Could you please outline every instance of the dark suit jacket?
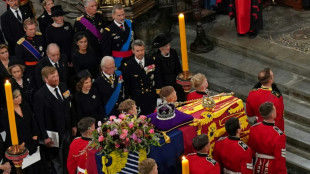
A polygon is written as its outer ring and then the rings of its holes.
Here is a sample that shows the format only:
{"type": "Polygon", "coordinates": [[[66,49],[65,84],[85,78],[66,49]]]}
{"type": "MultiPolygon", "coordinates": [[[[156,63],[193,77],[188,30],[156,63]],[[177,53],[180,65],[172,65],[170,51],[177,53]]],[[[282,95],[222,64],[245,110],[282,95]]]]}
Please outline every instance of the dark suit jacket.
{"type": "Polygon", "coordinates": [[[2,32],[1,28],[0,30],[0,44],[5,44],[5,42],[2,32]]]}
{"type": "MultiPolygon", "coordinates": [[[[46,56],[38,62],[35,68],[35,79],[37,86],[37,88],[39,88],[45,84],[45,83],[42,78],[41,74],[41,70],[46,66],[53,66],[50,61],[48,57],[46,56]]],[[[67,85],[68,73],[68,62],[66,56],[63,54],[62,53],[58,62],[60,67],[60,71],[58,72],[59,76],[60,82],[65,83],[63,84],[67,85]]]]}
{"type": "MultiPolygon", "coordinates": [[[[9,9],[4,13],[2,14],[1,19],[1,26],[6,40],[7,40],[10,50],[13,51],[15,50],[15,46],[17,41],[26,34],[25,33],[25,32],[22,25],[24,25],[18,21],[18,20],[10,9],[9,9]]],[[[30,17],[30,13],[26,8],[20,7],[19,9],[21,12],[23,21],[28,18],[30,17]]]]}
{"type": "MultiPolygon", "coordinates": [[[[118,84],[119,78],[114,74],[115,78],[113,86],[113,89],[112,86],[109,82],[109,81],[105,76],[101,74],[95,81],[93,85],[97,90],[99,93],[103,107],[106,105],[115,89],[118,84]]],[[[108,117],[110,115],[118,115],[118,113],[117,109],[119,104],[125,99],[124,92],[124,87],[122,83],[122,88],[121,88],[119,96],[117,101],[115,105],[111,111],[109,115],[105,115],[105,117],[108,117]]]]}
{"type": "MultiPolygon", "coordinates": [[[[49,90],[46,85],[43,85],[36,93],[34,99],[34,108],[35,118],[37,119],[40,131],[41,139],[43,140],[48,138],[47,131],[46,133],[47,130],[54,131],[59,133],[59,140],[62,140],[63,137],[66,132],[70,130],[75,125],[72,125],[70,111],[70,106],[69,99],[63,96],[64,101],[61,101],[56,98],[49,90]]],[[[59,86],[61,94],[63,94],[66,90],[65,86],[61,84],[59,86]]]]}
{"type": "MultiPolygon", "coordinates": [[[[129,94],[130,98],[132,98],[137,104],[141,109],[141,114],[145,115],[153,113],[154,110],[156,106],[156,100],[157,96],[156,93],[156,89],[160,89],[161,88],[161,84],[160,73],[157,67],[152,71],[150,71],[146,72],[144,68],[143,70],[139,65],[135,59],[131,59],[124,65],[123,74],[125,85],[125,90],[130,93],[129,94]]],[[[147,67],[151,65],[155,65],[155,61],[154,58],[145,58],[145,66],[143,67],[147,67]]]]}

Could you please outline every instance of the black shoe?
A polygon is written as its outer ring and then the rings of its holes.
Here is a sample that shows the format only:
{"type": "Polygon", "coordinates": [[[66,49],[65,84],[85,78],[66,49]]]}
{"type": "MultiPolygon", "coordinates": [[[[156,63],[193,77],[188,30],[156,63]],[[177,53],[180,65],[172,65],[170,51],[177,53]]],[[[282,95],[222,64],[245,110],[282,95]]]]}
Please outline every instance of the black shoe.
{"type": "Polygon", "coordinates": [[[238,38],[239,37],[241,37],[245,36],[245,34],[241,34],[237,33],[238,38]]]}
{"type": "Polygon", "coordinates": [[[258,33],[257,31],[254,31],[249,33],[249,37],[252,39],[256,37],[258,33]]]}

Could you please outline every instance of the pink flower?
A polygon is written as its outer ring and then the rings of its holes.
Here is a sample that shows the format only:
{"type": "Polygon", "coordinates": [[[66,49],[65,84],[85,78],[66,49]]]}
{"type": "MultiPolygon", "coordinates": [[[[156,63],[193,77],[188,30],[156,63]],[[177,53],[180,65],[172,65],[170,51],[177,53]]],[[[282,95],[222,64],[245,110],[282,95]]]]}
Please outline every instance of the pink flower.
{"type": "Polygon", "coordinates": [[[118,134],[117,129],[113,129],[113,130],[109,132],[110,136],[114,136],[114,135],[118,134]]]}
{"type": "Polygon", "coordinates": [[[101,132],[101,128],[99,127],[98,126],[97,131],[100,135],[101,132]]]}
{"type": "Polygon", "coordinates": [[[100,121],[98,121],[98,126],[99,128],[102,124],[102,122],[100,121]]]}
{"type": "Polygon", "coordinates": [[[120,114],[119,117],[121,119],[123,119],[127,116],[124,114],[120,114]]]}
{"type": "Polygon", "coordinates": [[[137,139],[137,142],[140,143],[143,141],[141,139],[137,139]]]}
{"type": "Polygon", "coordinates": [[[116,144],[115,147],[118,148],[121,146],[118,144],[116,144]]]}
{"type": "Polygon", "coordinates": [[[151,134],[153,134],[154,133],[154,129],[150,129],[149,132],[151,134]]]}
{"type": "Polygon", "coordinates": [[[145,115],[141,115],[139,118],[139,119],[144,120],[147,118],[145,115]]]}
{"type": "Polygon", "coordinates": [[[128,131],[127,129],[126,129],[122,129],[122,134],[125,134],[127,137],[128,131]]]}
{"type": "Polygon", "coordinates": [[[113,116],[110,116],[109,120],[112,121],[117,118],[115,117],[117,116],[111,115],[113,116]]]}
{"type": "Polygon", "coordinates": [[[131,122],[129,123],[128,124],[129,128],[133,128],[134,126],[135,125],[131,122]]]}
{"type": "Polygon", "coordinates": [[[137,137],[135,133],[133,133],[131,137],[133,140],[137,140],[137,137]]]}
{"type": "Polygon", "coordinates": [[[129,138],[125,138],[127,139],[124,141],[129,142],[129,138]]]}
{"type": "Polygon", "coordinates": [[[99,136],[98,140],[99,142],[103,142],[104,138],[102,135],[100,136],[99,136]]]}
{"type": "Polygon", "coordinates": [[[120,137],[120,139],[125,139],[126,137],[126,135],[125,134],[121,134],[120,137]]]}
{"type": "Polygon", "coordinates": [[[126,149],[123,149],[123,152],[128,152],[128,149],[124,148],[126,149]]]}

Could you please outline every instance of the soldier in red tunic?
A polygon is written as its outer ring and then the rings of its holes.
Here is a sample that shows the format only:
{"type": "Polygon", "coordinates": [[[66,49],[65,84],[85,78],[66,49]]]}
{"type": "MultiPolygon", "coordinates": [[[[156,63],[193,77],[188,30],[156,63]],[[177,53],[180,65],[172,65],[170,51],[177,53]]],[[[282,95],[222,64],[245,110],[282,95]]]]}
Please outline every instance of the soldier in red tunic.
{"type": "Polygon", "coordinates": [[[188,154],[187,158],[189,162],[189,167],[190,173],[195,174],[207,174],[205,173],[212,174],[220,174],[220,167],[218,163],[208,155],[208,152],[210,147],[210,143],[207,135],[206,134],[202,134],[195,137],[192,144],[197,153],[188,154]]]}
{"type": "Polygon", "coordinates": [[[68,173],[71,174],[80,174],[85,173],[86,165],[86,147],[91,140],[92,138],[92,131],[95,130],[95,119],[91,117],[85,117],[78,122],[78,129],[81,134],[81,137],[78,137],[73,140],[70,146],[70,148],[67,161],[67,165],[68,173]]]}
{"type": "Polygon", "coordinates": [[[221,167],[222,172],[226,174],[232,173],[253,174],[252,152],[250,147],[249,147],[242,141],[240,139],[241,128],[240,123],[238,118],[232,117],[225,122],[225,127],[227,134],[228,132],[228,137],[224,137],[215,143],[215,145],[213,153],[213,158],[217,161],[218,161],[221,167]]]}
{"type": "Polygon", "coordinates": [[[265,68],[265,69],[259,72],[258,77],[259,83],[255,85],[253,89],[250,92],[247,99],[246,106],[246,110],[248,117],[255,116],[258,123],[263,121],[263,119],[259,112],[259,106],[263,103],[267,102],[271,102],[275,105],[277,112],[277,116],[275,121],[275,125],[283,131],[284,131],[284,122],[283,115],[284,107],[282,94],[274,83],[274,77],[273,73],[269,68],[265,68]]]}
{"type": "Polygon", "coordinates": [[[275,106],[270,102],[265,102],[267,103],[262,104],[259,109],[261,114],[264,118],[264,121],[256,124],[251,127],[249,137],[248,144],[251,148],[255,154],[256,158],[254,166],[254,174],[262,174],[260,173],[269,174],[287,174],[286,163],[286,147],[285,143],[286,141],[286,137],[284,133],[276,126],[275,127],[276,110],[275,106]]]}

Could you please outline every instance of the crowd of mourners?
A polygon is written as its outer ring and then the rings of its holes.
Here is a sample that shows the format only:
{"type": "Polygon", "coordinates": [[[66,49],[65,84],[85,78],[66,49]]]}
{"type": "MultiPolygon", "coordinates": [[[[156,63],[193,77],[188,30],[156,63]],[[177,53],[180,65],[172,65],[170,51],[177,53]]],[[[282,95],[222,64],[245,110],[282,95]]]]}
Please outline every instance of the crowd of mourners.
{"type": "MultiPolygon", "coordinates": [[[[24,169],[24,174],[37,174],[48,173],[52,174],[79,173],[85,173],[85,161],[79,159],[78,154],[90,141],[97,122],[106,120],[109,116],[124,113],[135,115],[147,115],[156,111],[157,102],[164,100],[171,103],[178,101],[195,100],[209,95],[207,78],[202,74],[198,73],[192,77],[191,83],[194,90],[186,96],[181,85],[176,83],[176,78],[182,71],[177,51],[171,48],[172,35],[165,33],[158,33],[151,46],[157,50],[153,55],[146,55],[144,42],[136,37],[133,22],[125,18],[125,10],[121,4],[114,5],[112,11],[113,21],[106,21],[101,11],[97,11],[97,0],[84,0],[85,13],[76,19],[73,26],[63,18],[67,14],[60,5],[54,5],[53,0],[43,0],[42,5],[44,12],[36,20],[33,14],[31,2],[23,3],[17,0],[7,0],[7,11],[1,16],[0,45],[0,78],[2,85],[8,79],[12,85],[13,99],[18,138],[19,142],[24,142],[30,154],[40,153],[41,160],[24,169]],[[51,138],[51,134],[56,132],[59,137],[59,147],[51,138]]],[[[253,135],[251,130],[248,146],[240,140],[240,122],[235,118],[226,122],[225,127],[229,136],[216,144],[212,160],[208,155],[209,141],[206,135],[197,136],[193,141],[193,146],[198,153],[188,155],[190,166],[191,173],[220,173],[220,170],[227,173],[248,173],[253,173],[252,158],[252,150],[256,152],[259,170],[264,173],[285,172],[285,141],[283,117],[283,100],[280,92],[273,83],[273,72],[268,68],[261,71],[258,77],[260,83],[250,92],[247,104],[247,116],[256,116],[258,124],[253,129],[262,129],[266,134],[253,135]],[[260,139],[270,136],[271,131],[274,135],[272,140],[279,145],[274,149],[266,148],[257,144],[260,139]],[[215,172],[208,168],[209,164],[216,167],[215,172]],[[225,154],[233,157],[232,151],[235,158],[224,158],[225,154]],[[269,159],[271,163],[264,161],[259,159],[269,159]],[[269,125],[270,129],[259,127],[269,125]],[[277,150],[277,154],[272,153],[277,150]]],[[[0,168],[5,173],[15,173],[15,168],[4,156],[4,151],[12,144],[5,96],[4,85],[0,86],[1,131],[6,131],[5,139],[1,138],[0,155],[2,161],[0,168]]],[[[140,165],[141,173],[148,173],[157,172],[157,166],[154,160],[148,159],[140,165]]]]}

